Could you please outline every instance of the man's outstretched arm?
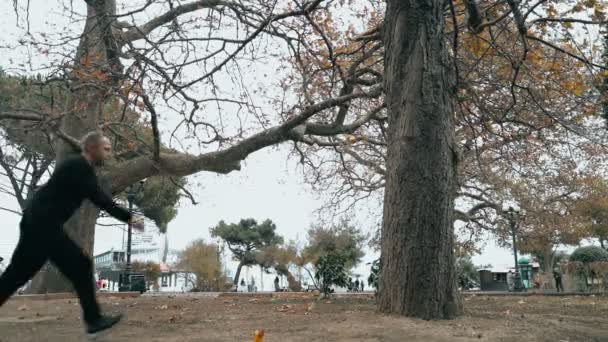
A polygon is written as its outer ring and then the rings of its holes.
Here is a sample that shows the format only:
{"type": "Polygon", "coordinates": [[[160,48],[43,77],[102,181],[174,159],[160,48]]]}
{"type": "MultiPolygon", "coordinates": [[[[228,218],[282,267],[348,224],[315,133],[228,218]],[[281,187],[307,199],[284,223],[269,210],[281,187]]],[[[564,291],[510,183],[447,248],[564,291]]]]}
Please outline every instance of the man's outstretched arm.
{"type": "Polygon", "coordinates": [[[85,172],[84,183],[85,191],[87,198],[97,206],[115,218],[126,223],[128,223],[132,218],[130,212],[126,209],[116,204],[110,196],[99,186],[96,175],[92,172],[85,172]]]}

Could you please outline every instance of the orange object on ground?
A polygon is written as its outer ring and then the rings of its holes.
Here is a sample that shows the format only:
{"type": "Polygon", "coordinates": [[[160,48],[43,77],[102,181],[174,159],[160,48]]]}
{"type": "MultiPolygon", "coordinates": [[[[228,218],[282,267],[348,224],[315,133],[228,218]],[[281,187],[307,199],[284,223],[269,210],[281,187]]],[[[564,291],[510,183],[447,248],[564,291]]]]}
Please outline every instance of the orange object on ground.
{"type": "Polygon", "coordinates": [[[256,330],[253,342],[263,342],[264,332],[264,330],[256,330]]]}

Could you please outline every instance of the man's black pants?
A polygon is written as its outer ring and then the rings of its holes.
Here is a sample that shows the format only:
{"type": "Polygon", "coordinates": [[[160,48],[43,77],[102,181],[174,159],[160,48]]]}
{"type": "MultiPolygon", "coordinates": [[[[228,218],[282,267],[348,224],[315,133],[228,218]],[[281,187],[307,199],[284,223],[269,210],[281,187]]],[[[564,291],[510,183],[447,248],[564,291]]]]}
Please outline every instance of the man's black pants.
{"type": "Polygon", "coordinates": [[[20,224],[21,232],[20,238],[9,265],[0,276],[0,307],[4,304],[16,291],[30,280],[41,269],[48,259],[70,280],[79,297],[81,306],[83,310],[83,317],[86,322],[92,322],[100,317],[100,309],[95,297],[94,279],[91,259],[85,255],[77,244],[69,238],[61,227],[49,227],[29,219],[25,215],[20,224]]]}

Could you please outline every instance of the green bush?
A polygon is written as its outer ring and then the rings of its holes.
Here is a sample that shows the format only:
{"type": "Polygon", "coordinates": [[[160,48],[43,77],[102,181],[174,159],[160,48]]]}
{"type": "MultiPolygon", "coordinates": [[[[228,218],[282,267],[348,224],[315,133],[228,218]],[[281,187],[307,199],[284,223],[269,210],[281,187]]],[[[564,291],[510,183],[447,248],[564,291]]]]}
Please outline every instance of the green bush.
{"type": "Polygon", "coordinates": [[[573,252],[569,258],[571,262],[580,262],[584,264],[595,262],[604,261],[608,261],[608,252],[600,247],[596,246],[584,246],[586,247],[581,247],[577,249],[573,252]]]}
{"type": "Polygon", "coordinates": [[[370,274],[368,278],[368,284],[374,288],[378,291],[379,282],[379,278],[381,270],[381,259],[379,258],[375,260],[371,263],[371,265],[370,274]]]}
{"type": "Polygon", "coordinates": [[[479,270],[473,263],[470,257],[462,257],[456,259],[456,268],[458,287],[464,290],[469,290],[478,287],[480,283],[479,274],[479,270]]]}
{"type": "Polygon", "coordinates": [[[327,298],[333,291],[332,286],[334,285],[344,287],[348,286],[348,275],[345,267],[346,261],[341,255],[331,254],[327,254],[319,258],[316,266],[317,272],[315,276],[320,286],[323,297],[327,298]]]}

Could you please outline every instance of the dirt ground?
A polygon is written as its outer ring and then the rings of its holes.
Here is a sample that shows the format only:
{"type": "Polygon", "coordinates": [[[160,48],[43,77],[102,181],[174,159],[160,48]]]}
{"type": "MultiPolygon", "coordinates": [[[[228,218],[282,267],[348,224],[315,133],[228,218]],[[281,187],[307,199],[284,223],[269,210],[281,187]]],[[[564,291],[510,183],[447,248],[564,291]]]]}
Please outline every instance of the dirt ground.
{"type": "MultiPolygon", "coordinates": [[[[307,298],[196,297],[170,296],[144,297],[128,299],[108,298],[102,300],[105,310],[126,312],[126,321],[103,340],[115,342],[154,341],[170,342],[203,341],[252,341],[255,329],[265,329],[264,342],[333,341],[581,341],[608,341],[608,297],[491,297],[483,296],[465,297],[465,316],[452,321],[427,321],[377,314],[372,300],[351,298],[338,299],[328,302],[307,298]]],[[[0,342],[28,342],[32,341],[61,342],[85,341],[80,319],[80,310],[75,300],[35,300],[13,299],[0,309],[0,342]]]]}

